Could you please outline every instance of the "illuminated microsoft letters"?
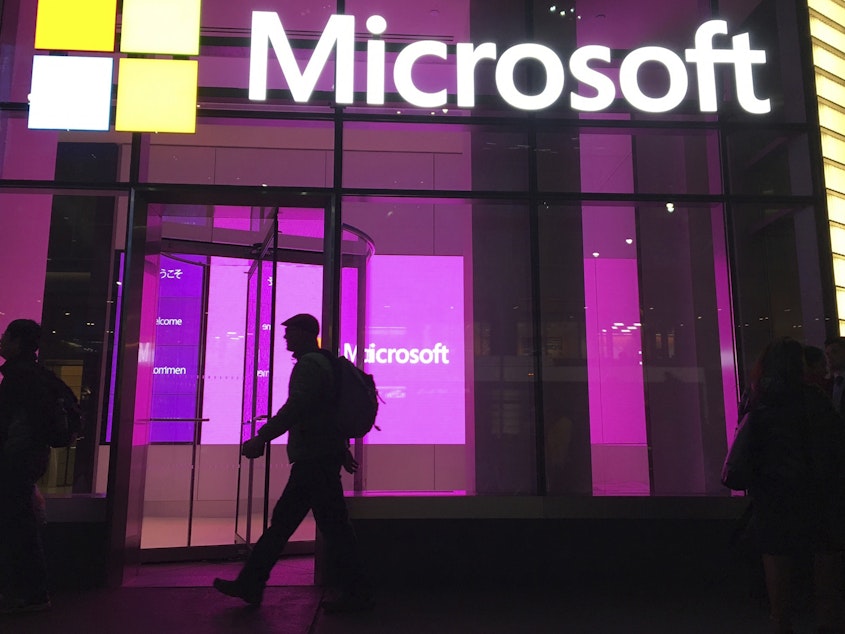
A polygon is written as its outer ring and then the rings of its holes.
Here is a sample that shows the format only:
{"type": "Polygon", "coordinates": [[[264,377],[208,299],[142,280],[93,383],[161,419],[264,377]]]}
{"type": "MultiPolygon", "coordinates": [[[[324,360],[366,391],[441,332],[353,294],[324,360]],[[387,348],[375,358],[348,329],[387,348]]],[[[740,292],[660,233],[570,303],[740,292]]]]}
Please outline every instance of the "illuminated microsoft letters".
{"type": "Polygon", "coordinates": [[[612,105],[616,93],[613,81],[605,75],[589,67],[588,61],[595,60],[610,64],[611,58],[611,48],[604,46],[592,45],[579,48],[573,53],[570,59],[570,70],[576,79],[594,88],[598,93],[593,97],[585,97],[573,92],[570,98],[571,106],[576,110],[593,112],[603,110],[612,105]]]}
{"type": "Polygon", "coordinates": [[[444,42],[428,41],[423,40],[410,44],[399,53],[394,66],[394,81],[399,94],[408,102],[419,107],[439,107],[445,105],[447,101],[447,92],[445,88],[435,93],[427,93],[418,89],[414,83],[412,75],[413,66],[419,58],[426,56],[432,56],[447,60],[447,46],[444,42]]]}
{"type": "Polygon", "coordinates": [[[329,20],[304,72],[300,72],[293,51],[278,15],[273,12],[253,11],[250,59],[249,100],[266,101],[268,46],[272,47],[295,101],[302,103],[308,102],[319,77],[328,60],[332,48],[336,46],[338,50],[336,57],[336,99],[338,103],[350,105],[353,101],[354,45],[355,17],[345,15],[332,15],[329,20]]]}
{"type": "Polygon", "coordinates": [[[564,72],[562,63],[556,53],[547,47],[536,44],[519,44],[510,48],[503,53],[496,67],[496,72],[495,76],[497,89],[505,101],[516,108],[527,110],[538,110],[551,106],[559,97],[563,90],[564,84],[564,72]],[[543,65],[546,71],[546,87],[537,95],[526,95],[518,91],[513,81],[514,71],[517,63],[525,59],[535,59],[543,65]]]}
{"type": "Polygon", "coordinates": [[[661,47],[643,47],[632,51],[626,56],[621,65],[619,75],[621,89],[623,94],[629,103],[639,110],[656,113],[667,112],[678,106],[686,96],[688,85],[688,77],[684,63],[676,54],[669,50],[661,47]],[[667,94],[662,97],[649,97],[642,92],[638,82],[638,70],[646,62],[656,62],[664,66],[669,74],[669,88],[667,94]]]}
{"type": "Polygon", "coordinates": [[[752,64],[763,64],[767,61],[765,51],[750,49],[750,39],[747,33],[734,36],[732,40],[733,45],[732,49],[714,50],[712,40],[715,35],[725,35],[728,31],[727,21],[713,20],[703,24],[697,31],[695,37],[695,49],[686,49],[686,60],[696,64],[701,112],[717,112],[715,68],[715,63],[731,64],[735,67],[737,94],[740,105],[747,111],[754,114],[764,114],[771,111],[770,99],[760,100],[755,95],[752,70],[752,64]]]}
{"type": "MultiPolygon", "coordinates": [[[[712,20],[700,25],[695,36],[695,48],[685,50],[685,58],[666,48],[651,46],[634,49],[623,59],[619,71],[619,89],[623,98],[633,107],[646,112],[663,113],[678,107],[687,96],[689,81],[687,62],[695,65],[700,112],[717,112],[715,64],[733,66],[738,104],[750,114],[764,114],[771,111],[771,100],[757,98],[754,85],[753,66],[766,64],[766,51],[751,49],[749,35],[745,33],[731,37],[731,49],[714,49],[714,36],[728,34],[727,21],[712,20]],[[656,96],[646,94],[639,83],[639,72],[642,66],[649,63],[664,66],[670,79],[665,94],[656,96]]],[[[332,15],[302,73],[277,13],[257,11],[253,14],[249,88],[250,100],[265,100],[267,92],[267,58],[272,48],[294,100],[300,104],[308,101],[332,51],[336,48],[335,99],[338,104],[353,104],[355,16],[332,15]]],[[[564,61],[550,47],[528,43],[515,44],[499,55],[496,43],[486,42],[481,44],[459,43],[456,47],[456,67],[457,105],[463,109],[475,106],[475,75],[482,60],[495,61],[495,84],[502,99],[515,108],[532,111],[548,108],[559,100],[565,89],[566,77],[564,61]],[[517,66],[526,59],[539,63],[545,69],[545,84],[537,94],[525,94],[515,86],[514,76],[517,66]]],[[[573,91],[568,97],[573,110],[595,112],[609,108],[617,97],[617,90],[611,78],[594,66],[611,63],[611,48],[600,45],[589,45],[574,50],[568,62],[569,70],[575,80],[595,91],[596,95],[588,96],[573,91]]],[[[414,83],[413,70],[419,60],[428,56],[448,61],[448,47],[444,42],[421,40],[404,47],[398,54],[393,69],[393,81],[399,96],[410,104],[422,108],[442,107],[448,103],[447,87],[431,92],[422,90],[414,83]]],[[[383,105],[385,101],[385,43],[378,38],[367,41],[366,102],[371,105],[383,105]]],[[[380,36],[387,30],[387,22],[382,16],[374,15],[367,19],[366,26],[371,35],[380,36]]]]}

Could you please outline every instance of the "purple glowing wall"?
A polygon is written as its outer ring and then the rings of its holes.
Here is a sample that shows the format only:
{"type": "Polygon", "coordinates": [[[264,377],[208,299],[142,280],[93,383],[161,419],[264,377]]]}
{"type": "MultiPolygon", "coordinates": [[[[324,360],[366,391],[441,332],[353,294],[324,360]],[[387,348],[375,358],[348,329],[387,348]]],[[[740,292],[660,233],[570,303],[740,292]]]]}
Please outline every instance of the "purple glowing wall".
{"type": "Polygon", "coordinates": [[[194,436],[194,429],[197,407],[201,328],[203,284],[205,269],[200,263],[190,263],[191,256],[181,256],[177,259],[162,255],[160,266],[159,295],[155,339],[155,357],[153,370],[150,438],[150,442],[191,442],[194,436]]]}

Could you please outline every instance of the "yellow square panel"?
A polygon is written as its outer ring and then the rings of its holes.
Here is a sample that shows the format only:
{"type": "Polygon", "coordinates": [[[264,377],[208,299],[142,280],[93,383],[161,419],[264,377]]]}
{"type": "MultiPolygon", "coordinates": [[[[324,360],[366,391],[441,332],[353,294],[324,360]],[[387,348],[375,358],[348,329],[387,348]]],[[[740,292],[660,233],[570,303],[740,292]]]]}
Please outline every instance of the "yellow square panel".
{"type": "Polygon", "coordinates": [[[845,194],[845,170],[842,166],[826,159],[824,161],[824,169],[825,185],[827,189],[832,190],[841,194],[845,194]]]}
{"type": "Polygon", "coordinates": [[[819,98],[825,99],[834,103],[845,103],[845,85],[841,80],[835,81],[821,74],[816,74],[816,80],[817,94],[819,98]]]}
{"type": "Polygon", "coordinates": [[[821,15],[825,16],[828,20],[841,25],[845,24],[845,7],[834,0],[809,0],[808,4],[811,9],[821,15]]]}
{"type": "Polygon", "coordinates": [[[822,152],[824,157],[831,159],[841,164],[845,165],[845,141],[842,136],[832,134],[822,130],[821,138],[822,144],[822,152]]]}
{"type": "Polygon", "coordinates": [[[811,17],[811,33],[812,37],[839,51],[845,51],[845,35],[841,28],[837,28],[820,19],[815,17],[811,17]]]}
{"type": "Polygon", "coordinates": [[[819,102],[819,113],[820,125],[830,131],[841,134],[845,134],[845,113],[840,109],[832,105],[819,102]]]}
{"type": "Polygon", "coordinates": [[[840,79],[845,79],[845,54],[837,54],[837,52],[830,50],[818,44],[814,44],[813,49],[813,56],[814,64],[819,68],[840,79]]]}
{"type": "Polygon", "coordinates": [[[840,320],[845,319],[845,289],[838,287],[836,289],[836,294],[838,310],[838,316],[840,320]]]}
{"type": "Polygon", "coordinates": [[[39,0],[36,23],[35,48],[74,51],[92,51],[113,52],[115,39],[116,9],[116,0],[39,0]]]}
{"type": "Polygon", "coordinates": [[[120,52],[175,55],[199,55],[199,49],[201,0],[124,0],[122,11],[121,42],[120,52]]]}
{"type": "Polygon", "coordinates": [[[194,133],[196,129],[198,63],[193,60],[162,60],[131,58],[122,58],[119,63],[117,99],[115,126],[116,131],[194,133]]]}
{"type": "Polygon", "coordinates": [[[835,284],[839,286],[845,286],[845,258],[838,256],[834,256],[833,258],[834,278],[835,284]]]}
{"type": "Polygon", "coordinates": [[[840,224],[845,225],[845,199],[841,195],[837,195],[830,190],[827,197],[828,215],[830,220],[840,224]]]}
{"type": "Polygon", "coordinates": [[[829,225],[831,244],[831,249],[833,254],[841,255],[845,255],[845,227],[832,223],[829,225]]]}

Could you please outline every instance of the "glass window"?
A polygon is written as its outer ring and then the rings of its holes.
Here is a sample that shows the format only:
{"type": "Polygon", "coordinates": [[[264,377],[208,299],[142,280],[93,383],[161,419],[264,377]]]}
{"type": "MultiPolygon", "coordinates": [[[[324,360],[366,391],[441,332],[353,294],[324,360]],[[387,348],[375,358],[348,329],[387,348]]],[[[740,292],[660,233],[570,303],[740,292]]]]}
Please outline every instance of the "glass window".
{"type": "Polygon", "coordinates": [[[151,137],[147,182],[260,186],[331,187],[333,167],[333,125],[328,122],[299,122],[226,119],[228,120],[201,120],[196,135],[161,134],[151,137]]]}
{"type": "Polygon", "coordinates": [[[724,493],[719,480],[727,433],[736,424],[736,372],[729,355],[722,353],[733,349],[730,291],[721,207],[605,206],[595,204],[578,207],[543,206],[540,211],[540,236],[540,252],[543,342],[543,387],[547,485],[551,494],[638,495],[691,495],[724,493]]]}
{"type": "Polygon", "coordinates": [[[650,453],[652,493],[656,495],[726,495],[720,476],[727,438],[732,436],[736,423],[737,383],[733,358],[734,334],[731,316],[732,304],[722,206],[642,205],[636,208],[641,326],[640,342],[646,400],[645,431],[650,453]]]}
{"type": "Polygon", "coordinates": [[[593,265],[592,256],[585,259],[581,208],[576,206],[543,205],[539,213],[539,264],[542,332],[541,347],[542,360],[543,426],[545,437],[546,484],[548,492],[553,495],[571,494],[592,495],[593,487],[590,426],[591,414],[589,393],[587,317],[585,291],[585,267],[593,265]]]}
{"type": "Polygon", "coordinates": [[[765,129],[761,130],[750,129],[731,131],[727,135],[728,157],[732,191],[736,194],[763,195],[812,195],[813,183],[809,144],[807,134],[802,132],[798,133],[790,131],[765,129]]]}
{"type": "Polygon", "coordinates": [[[93,133],[65,132],[28,129],[26,112],[4,111],[0,113],[0,147],[5,147],[5,151],[0,158],[0,180],[50,180],[104,184],[128,180],[129,163],[130,133],[93,133]]]}
{"type": "Polygon", "coordinates": [[[746,377],[759,353],[774,336],[790,335],[809,345],[823,347],[831,317],[825,315],[822,284],[825,277],[820,270],[820,247],[818,243],[819,210],[803,205],[744,204],[731,206],[731,222],[735,275],[737,279],[735,319],[742,378],[746,377]]]}
{"type": "Polygon", "coordinates": [[[542,191],[566,191],[604,193],[682,194],[709,194],[722,192],[718,138],[715,130],[659,130],[573,128],[559,132],[542,132],[537,134],[537,156],[538,188],[542,191]]]}
{"type": "Polygon", "coordinates": [[[528,186],[528,163],[530,152],[526,133],[518,129],[478,126],[375,123],[346,123],[344,129],[343,186],[349,188],[370,188],[383,189],[492,191],[525,190],[528,186]]]}
{"type": "Polygon", "coordinates": [[[341,317],[343,350],[364,356],[364,368],[373,374],[385,402],[379,410],[379,430],[366,436],[365,491],[391,490],[496,493],[529,493],[535,490],[534,461],[534,350],[527,208],[517,205],[472,202],[445,204],[432,200],[394,201],[345,199],[343,205],[344,222],[369,235],[376,251],[367,264],[364,335],[355,348],[350,342],[355,322],[349,318],[346,299],[341,317]]]}
{"type": "Polygon", "coordinates": [[[115,331],[118,258],[114,236],[120,218],[126,216],[126,199],[106,192],[90,192],[76,196],[45,193],[9,193],[0,191],[0,224],[8,241],[0,257],[0,285],[7,290],[0,301],[1,328],[14,319],[29,318],[41,322],[43,334],[39,356],[42,363],[53,370],[74,390],[85,411],[85,425],[75,447],[51,451],[51,467],[39,484],[46,493],[92,493],[95,489],[99,453],[106,457],[108,452],[99,452],[99,440],[113,406],[113,336],[115,331]]]}

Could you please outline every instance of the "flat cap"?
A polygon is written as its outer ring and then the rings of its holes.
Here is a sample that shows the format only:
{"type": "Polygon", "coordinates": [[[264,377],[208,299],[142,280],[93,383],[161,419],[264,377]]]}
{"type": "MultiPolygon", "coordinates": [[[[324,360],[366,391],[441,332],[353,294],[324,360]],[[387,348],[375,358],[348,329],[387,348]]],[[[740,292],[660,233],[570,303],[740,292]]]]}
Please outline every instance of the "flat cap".
{"type": "Polygon", "coordinates": [[[318,320],[313,316],[302,312],[291,317],[282,322],[283,326],[296,328],[313,335],[316,337],[319,333],[320,328],[318,320]]]}

